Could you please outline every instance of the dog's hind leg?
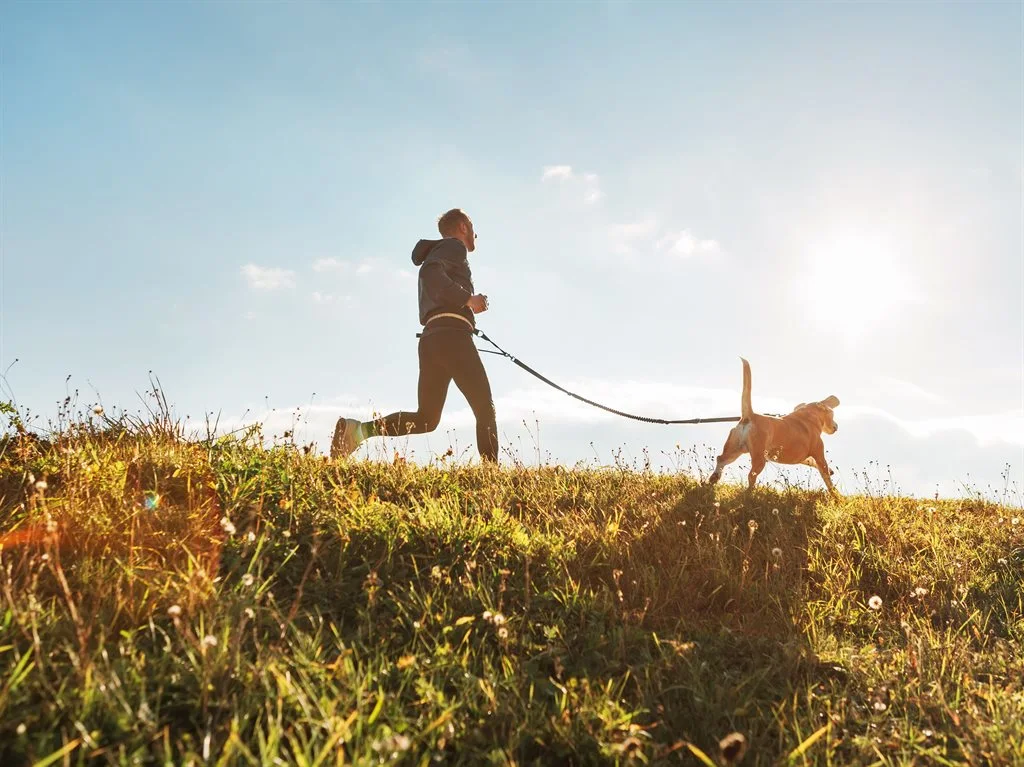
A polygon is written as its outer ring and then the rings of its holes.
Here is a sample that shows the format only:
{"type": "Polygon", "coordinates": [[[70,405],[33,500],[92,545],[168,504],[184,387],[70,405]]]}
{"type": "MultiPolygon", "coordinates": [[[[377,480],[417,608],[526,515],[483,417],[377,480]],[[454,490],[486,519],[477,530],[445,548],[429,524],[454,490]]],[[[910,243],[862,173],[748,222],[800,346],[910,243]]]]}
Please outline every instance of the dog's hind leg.
{"type": "Polygon", "coordinates": [[[709,484],[713,485],[720,480],[723,468],[732,463],[745,453],[746,451],[742,443],[742,438],[737,432],[735,428],[730,432],[721,454],[717,457],[715,470],[709,478],[709,484]]]}
{"type": "Polygon", "coordinates": [[[751,468],[748,474],[748,489],[752,490],[756,483],[758,477],[765,467],[767,461],[763,451],[752,451],[751,452],[752,463],[751,468]]]}

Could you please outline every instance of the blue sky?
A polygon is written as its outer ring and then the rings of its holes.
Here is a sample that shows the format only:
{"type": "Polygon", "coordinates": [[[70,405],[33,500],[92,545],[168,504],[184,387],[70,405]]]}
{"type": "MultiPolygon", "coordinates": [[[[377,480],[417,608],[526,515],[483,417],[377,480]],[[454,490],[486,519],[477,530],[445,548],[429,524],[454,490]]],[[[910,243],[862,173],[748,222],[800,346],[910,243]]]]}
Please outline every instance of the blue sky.
{"type": "MultiPolygon", "coordinates": [[[[923,495],[1002,491],[1005,478],[1024,485],[1024,273],[1022,269],[1022,11],[1018,3],[193,3],[7,3],[2,5],[2,223],[1,368],[5,393],[46,421],[71,387],[83,402],[136,411],[153,370],[178,414],[198,423],[211,411],[227,426],[257,419],[279,435],[299,412],[298,438],[325,446],[335,418],[415,408],[417,309],[411,247],[448,207],[463,206],[480,232],[472,271],[492,307],[479,324],[503,346],[556,381],[613,406],[668,418],[736,414],[743,355],[753,364],[755,409],[771,413],[835,393],[840,432],[825,441],[842,490],[857,492],[892,477],[901,491],[923,495]]],[[[656,466],[710,470],[728,426],[650,426],[606,416],[541,385],[504,359],[486,357],[504,443],[526,461],[642,462],[645,447],[656,466]]],[[[440,429],[432,435],[371,444],[363,453],[376,460],[396,449],[424,461],[454,446],[474,461],[472,414],[453,386],[440,429]]],[[[811,468],[767,469],[767,481],[820,484],[811,468]]],[[[741,459],[726,478],[741,479],[750,463],[741,459]]]]}

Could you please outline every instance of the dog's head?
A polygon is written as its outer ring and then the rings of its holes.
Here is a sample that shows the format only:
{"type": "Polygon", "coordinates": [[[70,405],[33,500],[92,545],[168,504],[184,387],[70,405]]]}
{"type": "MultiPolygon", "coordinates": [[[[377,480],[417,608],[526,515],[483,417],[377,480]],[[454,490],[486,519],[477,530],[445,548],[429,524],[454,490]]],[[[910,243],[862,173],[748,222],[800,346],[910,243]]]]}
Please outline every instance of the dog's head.
{"type": "Polygon", "coordinates": [[[834,418],[834,408],[839,406],[840,402],[838,398],[833,395],[832,395],[821,401],[809,403],[802,403],[795,408],[793,412],[802,412],[812,416],[821,426],[821,430],[828,434],[833,434],[838,430],[838,426],[834,418]]]}

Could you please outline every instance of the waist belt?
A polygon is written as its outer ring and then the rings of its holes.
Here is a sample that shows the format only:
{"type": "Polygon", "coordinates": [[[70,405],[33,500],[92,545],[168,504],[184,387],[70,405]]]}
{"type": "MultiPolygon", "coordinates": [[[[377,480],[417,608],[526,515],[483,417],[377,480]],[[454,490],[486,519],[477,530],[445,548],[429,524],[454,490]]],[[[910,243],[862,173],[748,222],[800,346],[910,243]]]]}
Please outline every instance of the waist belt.
{"type": "Polygon", "coordinates": [[[473,324],[463,315],[455,313],[439,313],[430,317],[424,325],[428,325],[432,322],[437,319],[446,317],[451,318],[456,318],[467,324],[470,330],[475,330],[473,324]]]}

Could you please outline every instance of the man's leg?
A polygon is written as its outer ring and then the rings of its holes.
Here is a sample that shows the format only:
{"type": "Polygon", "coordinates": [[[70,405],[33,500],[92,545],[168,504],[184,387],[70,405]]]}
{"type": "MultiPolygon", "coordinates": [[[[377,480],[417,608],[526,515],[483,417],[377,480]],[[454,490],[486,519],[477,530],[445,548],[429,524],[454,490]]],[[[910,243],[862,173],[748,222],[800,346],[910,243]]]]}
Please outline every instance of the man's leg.
{"type": "Polygon", "coordinates": [[[361,430],[366,437],[375,436],[399,436],[430,432],[437,428],[446,399],[447,393],[452,377],[438,352],[437,334],[421,338],[418,349],[419,361],[418,410],[414,412],[400,411],[388,415],[378,420],[361,424],[361,430]]]}
{"type": "Polygon", "coordinates": [[[331,457],[347,456],[355,450],[363,440],[375,436],[398,436],[429,432],[436,428],[443,408],[451,378],[446,366],[437,351],[437,346],[432,337],[421,338],[418,348],[419,361],[418,410],[414,412],[399,411],[374,421],[364,422],[343,418],[338,420],[332,442],[331,457]]]}
{"type": "Polygon", "coordinates": [[[470,334],[459,332],[448,348],[449,370],[457,386],[466,398],[475,416],[478,450],[483,461],[498,462],[498,441],[495,410],[491,390],[484,366],[470,334]]]}

